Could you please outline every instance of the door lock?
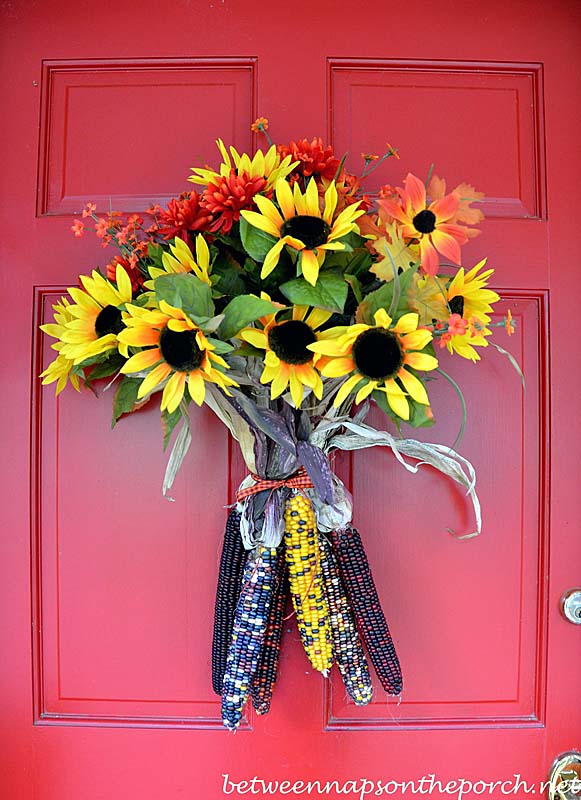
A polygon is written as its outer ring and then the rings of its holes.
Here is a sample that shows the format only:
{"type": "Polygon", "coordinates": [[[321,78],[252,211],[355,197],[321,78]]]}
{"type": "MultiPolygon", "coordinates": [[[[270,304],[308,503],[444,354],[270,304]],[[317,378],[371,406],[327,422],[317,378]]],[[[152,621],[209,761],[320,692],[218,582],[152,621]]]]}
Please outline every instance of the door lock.
{"type": "Polygon", "coordinates": [[[548,796],[549,800],[581,800],[581,753],[578,751],[568,751],[558,756],[553,763],[550,773],[549,779],[548,796]]]}
{"type": "Polygon", "coordinates": [[[562,615],[572,624],[581,625],[581,588],[573,588],[565,592],[561,597],[560,606],[562,615]]]}

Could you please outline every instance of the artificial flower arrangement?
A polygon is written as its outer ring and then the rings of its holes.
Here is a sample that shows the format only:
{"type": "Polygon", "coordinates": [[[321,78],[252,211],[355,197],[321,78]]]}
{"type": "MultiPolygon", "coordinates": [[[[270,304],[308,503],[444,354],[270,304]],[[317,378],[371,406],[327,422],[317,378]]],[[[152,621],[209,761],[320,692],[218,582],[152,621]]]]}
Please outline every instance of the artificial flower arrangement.
{"type": "MultiPolygon", "coordinates": [[[[119,249],[103,274],[95,269],[54,306],[54,322],[42,326],[58,355],[40,376],[60,393],[69,381],[75,389],[106,377],[114,388],[113,422],[151,400],[159,398],[165,446],[179,423],[164,480],[164,495],[169,489],[189,447],[191,402],[208,405],[238,441],[248,469],[226,523],[217,587],[212,655],[212,688],[221,696],[223,725],[234,731],[239,725],[248,696],[259,715],[269,711],[276,678],[285,606],[290,593],[304,650],[314,668],[326,675],[336,662],[349,696],[359,706],[370,702],[373,690],[366,652],[384,689],[392,695],[403,690],[400,665],[358,531],[353,525],[350,493],[329,466],[332,452],[386,445],[410,472],[418,469],[408,458],[432,465],[465,487],[475,509],[477,534],[481,525],[473,466],[450,448],[382,432],[364,423],[371,401],[397,426],[426,427],[434,424],[426,382],[437,374],[453,382],[439,363],[451,355],[478,362],[496,324],[513,333],[511,313],[502,322],[490,322],[498,295],[487,286],[493,271],[482,261],[467,271],[461,265],[461,246],[475,235],[483,213],[472,205],[484,196],[465,183],[448,192],[444,181],[432,174],[424,182],[410,172],[401,186],[383,186],[374,202],[364,192],[364,180],[379,164],[398,153],[390,145],[381,157],[363,154],[363,174],[355,177],[319,138],[277,146],[269,139],[267,119],[259,118],[252,126],[270,145],[251,156],[217,140],[221,161],[218,167],[193,167],[189,180],[198,187],[170,201],[166,208],[151,207],[148,227],[139,215],[98,217],[94,203],[86,205],[82,218],[94,220],[97,237],[119,249]]],[[[77,218],[71,230],[82,237],[85,223],[77,218]]]]}

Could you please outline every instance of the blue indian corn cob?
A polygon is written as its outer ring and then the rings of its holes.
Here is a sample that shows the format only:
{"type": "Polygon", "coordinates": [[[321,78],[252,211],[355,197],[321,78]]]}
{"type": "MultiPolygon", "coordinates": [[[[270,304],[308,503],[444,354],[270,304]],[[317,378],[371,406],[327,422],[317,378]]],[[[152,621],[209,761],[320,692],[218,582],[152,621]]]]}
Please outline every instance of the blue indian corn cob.
{"type": "Polygon", "coordinates": [[[226,667],[227,653],[230,644],[234,622],[234,616],[240,593],[244,568],[247,558],[247,552],[244,548],[240,532],[240,524],[241,514],[234,508],[230,512],[226,523],[216,591],[212,652],[212,686],[215,693],[221,696],[224,675],[226,667]]]}
{"type": "Polygon", "coordinates": [[[352,526],[331,532],[333,549],[337,556],[341,575],[360,632],[377,675],[384,690],[390,694],[400,694],[403,684],[401,669],[395,648],[380,602],[369,564],[357,529],[352,526]]]}
{"type": "Polygon", "coordinates": [[[347,692],[356,705],[367,705],[372,699],[373,690],[367,662],[351,608],[342,582],[336,557],[328,540],[320,533],[319,542],[321,554],[321,569],[331,628],[334,655],[347,692]]]}
{"type": "Polygon", "coordinates": [[[222,717],[224,725],[230,730],[236,730],[241,721],[243,708],[247,698],[251,682],[258,666],[264,643],[264,637],[268,622],[278,559],[277,549],[260,546],[249,553],[244,571],[242,587],[235,613],[234,623],[223,682],[222,693],[222,717]]]}
{"type": "Polygon", "coordinates": [[[284,547],[279,547],[276,566],[276,574],[273,589],[273,594],[264,642],[258,666],[251,683],[250,692],[252,703],[255,710],[260,716],[269,712],[277,675],[285,608],[289,589],[287,580],[284,547]]]}

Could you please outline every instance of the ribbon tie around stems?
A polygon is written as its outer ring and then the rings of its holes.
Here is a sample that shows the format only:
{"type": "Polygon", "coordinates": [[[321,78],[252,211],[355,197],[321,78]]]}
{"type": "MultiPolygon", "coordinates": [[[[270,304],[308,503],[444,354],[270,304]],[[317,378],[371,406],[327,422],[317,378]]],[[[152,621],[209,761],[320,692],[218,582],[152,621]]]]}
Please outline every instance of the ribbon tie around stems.
{"type": "Polygon", "coordinates": [[[300,467],[297,471],[290,476],[286,478],[278,480],[274,479],[263,479],[251,473],[251,477],[255,482],[252,486],[242,489],[238,489],[236,493],[236,497],[239,502],[248,497],[268,489],[289,488],[293,489],[310,488],[314,488],[314,484],[309,477],[304,467],[300,467]]]}

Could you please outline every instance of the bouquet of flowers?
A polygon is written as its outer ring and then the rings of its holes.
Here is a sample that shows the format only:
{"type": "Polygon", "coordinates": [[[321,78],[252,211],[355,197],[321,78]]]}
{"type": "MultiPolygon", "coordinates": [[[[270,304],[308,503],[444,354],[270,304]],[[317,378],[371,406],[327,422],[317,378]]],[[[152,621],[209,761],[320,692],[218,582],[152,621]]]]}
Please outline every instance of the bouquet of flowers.
{"type": "Polygon", "coordinates": [[[248,470],[227,518],[218,578],[212,659],[212,687],[221,696],[224,725],[233,730],[239,726],[248,696],[259,715],[269,710],[276,677],[285,604],[290,593],[304,650],[314,668],[326,675],[336,661],[348,694],[356,704],[368,704],[373,696],[367,654],[385,691],[396,695],[403,689],[400,665],[358,531],[353,526],[351,496],[329,465],[333,451],[388,446],[405,469],[417,471],[416,461],[430,464],[465,487],[475,509],[477,534],[481,523],[473,466],[451,448],[401,437],[401,426],[422,427],[434,425],[426,383],[435,376],[446,378],[461,392],[439,363],[451,355],[478,362],[497,324],[514,331],[510,312],[502,322],[490,322],[498,295],[487,286],[493,271],[482,261],[467,271],[461,265],[461,246],[477,233],[483,214],[474,206],[483,196],[465,183],[448,192],[444,181],[431,173],[424,182],[410,172],[399,186],[384,185],[373,202],[364,192],[365,177],[398,151],[389,146],[381,157],[364,153],[362,174],[352,175],[319,137],[276,146],[269,138],[267,119],[259,118],[251,128],[269,142],[250,156],[218,140],[219,166],[194,167],[189,179],[197,188],[149,210],[150,225],[140,215],[98,214],[90,202],[71,228],[80,238],[87,220],[93,220],[98,238],[119,250],[103,272],[95,269],[54,306],[54,322],[41,327],[52,338],[56,357],[42,374],[43,383],[56,382],[57,394],[70,382],[76,390],[107,377],[114,388],[113,420],[159,398],[165,446],[177,427],[163,484],[164,495],[170,488],[190,444],[190,406],[207,404],[238,441],[248,470]],[[364,421],[373,401],[395,425],[394,434],[374,428],[364,421]]]}

